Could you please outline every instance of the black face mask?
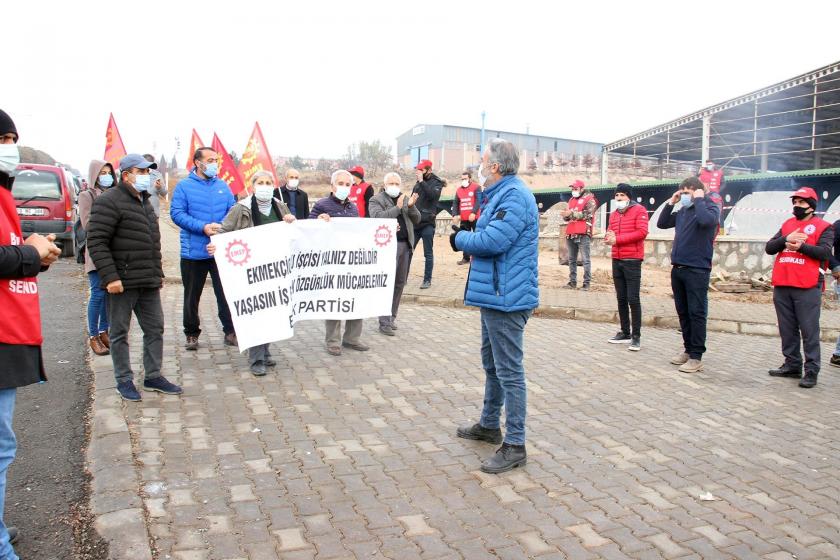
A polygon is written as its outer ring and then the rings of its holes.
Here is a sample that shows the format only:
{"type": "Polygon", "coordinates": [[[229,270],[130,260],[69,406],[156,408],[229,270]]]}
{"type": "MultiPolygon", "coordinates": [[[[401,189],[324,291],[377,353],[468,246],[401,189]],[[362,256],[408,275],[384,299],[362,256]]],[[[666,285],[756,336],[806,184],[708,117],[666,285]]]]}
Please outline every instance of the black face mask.
{"type": "Polygon", "coordinates": [[[809,213],[810,207],[806,208],[797,206],[793,208],[793,214],[795,218],[800,220],[805,218],[809,216],[810,212],[809,213]]]}

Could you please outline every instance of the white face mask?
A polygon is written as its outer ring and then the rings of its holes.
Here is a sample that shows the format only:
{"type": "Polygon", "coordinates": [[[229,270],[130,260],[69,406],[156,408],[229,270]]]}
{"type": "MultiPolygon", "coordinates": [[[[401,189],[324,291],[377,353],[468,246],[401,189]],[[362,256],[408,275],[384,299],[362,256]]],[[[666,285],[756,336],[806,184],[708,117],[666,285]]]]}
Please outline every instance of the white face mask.
{"type": "Polygon", "coordinates": [[[464,187],[470,186],[469,185],[469,181],[467,180],[462,180],[461,182],[461,186],[464,187]]]}
{"type": "Polygon", "coordinates": [[[580,197],[581,193],[579,190],[573,190],[571,193],[573,197],[577,198],[580,197]]]}
{"type": "Polygon", "coordinates": [[[269,201],[272,197],[274,188],[273,185],[260,184],[254,187],[254,195],[257,200],[261,202],[269,201]]]}
{"type": "Polygon", "coordinates": [[[299,180],[297,179],[289,179],[287,183],[287,189],[292,190],[297,190],[297,189],[299,185],[299,180]]]}
{"type": "Polygon", "coordinates": [[[617,210],[623,210],[628,207],[629,203],[629,200],[616,200],[615,202],[615,206],[617,210]]]}
{"type": "Polygon", "coordinates": [[[487,181],[489,177],[484,175],[483,172],[484,171],[483,166],[483,162],[479,167],[478,172],[479,182],[482,187],[484,186],[487,181]]]}
{"type": "Polygon", "coordinates": [[[712,164],[707,164],[706,167],[707,170],[712,171],[714,170],[714,165],[712,164]]]}
{"type": "Polygon", "coordinates": [[[17,166],[20,162],[20,152],[17,144],[0,144],[0,169],[11,176],[15,175],[17,166]]]}
{"type": "Polygon", "coordinates": [[[399,196],[401,192],[399,185],[386,185],[385,190],[387,195],[393,198],[395,198],[399,196]]]}

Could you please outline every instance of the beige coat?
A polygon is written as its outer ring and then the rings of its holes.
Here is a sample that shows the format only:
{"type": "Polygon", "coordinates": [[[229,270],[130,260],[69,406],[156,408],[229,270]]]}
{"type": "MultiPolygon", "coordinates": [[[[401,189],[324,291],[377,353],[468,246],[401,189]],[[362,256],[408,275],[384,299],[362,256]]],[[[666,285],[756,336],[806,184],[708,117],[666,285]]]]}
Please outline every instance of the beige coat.
{"type": "MultiPolygon", "coordinates": [[[[254,226],[251,208],[251,201],[252,197],[249,196],[239,201],[231,208],[221,224],[221,228],[218,233],[224,233],[252,227],[254,226]]],[[[275,209],[281,219],[286,215],[292,213],[287,205],[276,198],[272,198],[275,209]]]]}

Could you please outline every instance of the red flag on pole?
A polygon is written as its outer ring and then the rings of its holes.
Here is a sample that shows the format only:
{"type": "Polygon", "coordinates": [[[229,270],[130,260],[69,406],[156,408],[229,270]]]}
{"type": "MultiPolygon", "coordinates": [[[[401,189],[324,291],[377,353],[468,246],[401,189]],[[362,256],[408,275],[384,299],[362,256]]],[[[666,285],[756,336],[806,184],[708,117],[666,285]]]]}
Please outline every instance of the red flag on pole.
{"type": "Polygon", "coordinates": [[[275,186],[279,185],[274,166],[264,139],[258,122],[255,122],[255,126],[238,166],[238,170],[245,184],[250,184],[251,177],[259,171],[266,171],[271,172],[275,186]]]}
{"type": "Polygon", "coordinates": [[[218,177],[225,181],[234,195],[238,195],[244,188],[244,184],[240,175],[232,159],[216,134],[214,132],[213,140],[211,146],[214,151],[216,151],[220,159],[218,177]]]}
{"type": "Polygon", "coordinates": [[[192,129],[191,139],[187,158],[188,162],[185,167],[190,170],[194,167],[193,160],[193,156],[196,150],[200,148],[205,146],[199,137],[195,129],[192,129]]]}
{"type": "Polygon", "coordinates": [[[104,155],[104,159],[108,162],[112,164],[115,169],[117,168],[120,160],[127,154],[112,113],[111,112],[106,132],[106,143],[104,155]]]}

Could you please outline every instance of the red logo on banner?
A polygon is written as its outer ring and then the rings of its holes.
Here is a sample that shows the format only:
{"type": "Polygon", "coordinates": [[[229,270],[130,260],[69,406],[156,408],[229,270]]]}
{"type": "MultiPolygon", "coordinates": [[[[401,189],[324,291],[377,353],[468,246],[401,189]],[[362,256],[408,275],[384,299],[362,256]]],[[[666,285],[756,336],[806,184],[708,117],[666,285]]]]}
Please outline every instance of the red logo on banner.
{"type": "Polygon", "coordinates": [[[392,233],[390,228],[385,225],[380,225],[376,230],[374,236],[374,241],[376,245],[380,247],[384,247],[388,245],[391,241],[392,237],[392,233]]]}
{"type": "Polygon", "coordinates": [[[246,264],[249,260],[251,255],[249,247],[245,242],[238,240],[234,240],[227,245],[226,250],[226,258],[233,266],[240,266],[246,264]]]}
{"type": "Polygon", "coordinates": [[[216,151],[220,159],[218,177],[226,182],[234,195],[238,195],[244,188],[244,183],[239,173],[236,168],[232,159],[216,134],[214,133],[212,145],[211,146],[214,151],[216,151]]]}

